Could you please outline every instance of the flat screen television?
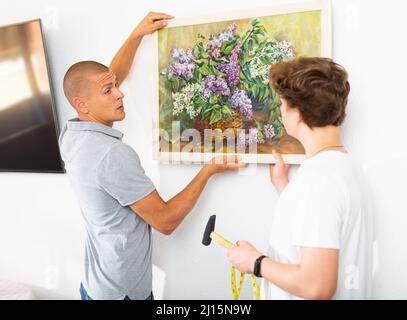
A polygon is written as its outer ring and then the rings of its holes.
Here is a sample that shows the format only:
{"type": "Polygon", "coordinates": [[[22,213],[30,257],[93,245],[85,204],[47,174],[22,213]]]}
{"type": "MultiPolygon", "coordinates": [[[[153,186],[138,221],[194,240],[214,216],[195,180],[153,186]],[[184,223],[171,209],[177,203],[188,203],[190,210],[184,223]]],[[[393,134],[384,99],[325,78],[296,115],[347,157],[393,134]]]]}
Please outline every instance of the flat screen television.
{"type": "Polygon", "coordinates": [[[60,154],[58,143],[58,136],[59,132],[51,82],[43,38],[41,20],[34,20],[22,23],[0,27],[0,171],[15,172],[48,172],[63,173],[64,169],[60,154]]]}

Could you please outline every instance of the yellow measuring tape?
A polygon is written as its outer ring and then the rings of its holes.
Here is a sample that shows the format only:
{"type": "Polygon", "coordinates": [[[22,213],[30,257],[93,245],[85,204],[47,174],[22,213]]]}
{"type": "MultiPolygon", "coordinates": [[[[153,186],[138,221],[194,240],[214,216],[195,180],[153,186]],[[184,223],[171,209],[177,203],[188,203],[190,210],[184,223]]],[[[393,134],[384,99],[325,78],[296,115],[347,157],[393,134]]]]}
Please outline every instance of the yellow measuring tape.
{"type": "MultiPolygon", "coordinates": [[[[244,279],[244,274],[242,273],[240,274],[240,278],[238,287],[236,288],[235,268],[232,264],[231,273],[231,287],[234,300],[238,300],[242,286],[244,279]]],[[[259,300],[260,298],[260,291],[256,281],[256,277],[252,273],[251,275],[253,290],[253,299],[255,300],[259,300]]]]}

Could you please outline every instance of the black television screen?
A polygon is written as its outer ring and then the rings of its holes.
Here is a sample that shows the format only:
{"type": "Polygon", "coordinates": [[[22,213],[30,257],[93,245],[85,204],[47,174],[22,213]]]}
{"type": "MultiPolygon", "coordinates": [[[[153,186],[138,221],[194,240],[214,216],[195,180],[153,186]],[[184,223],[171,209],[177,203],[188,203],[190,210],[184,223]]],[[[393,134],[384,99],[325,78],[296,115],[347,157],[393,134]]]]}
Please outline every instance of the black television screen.
{"type": "Polygon", "coordinates": [[[40,19],[23,23],[0,27],[0,171],[21,172],[64,172],[63,165],[60,155],[58,143],[58,129],[51,83],[48,70],[45,48],[43,39],[40,19]]]}

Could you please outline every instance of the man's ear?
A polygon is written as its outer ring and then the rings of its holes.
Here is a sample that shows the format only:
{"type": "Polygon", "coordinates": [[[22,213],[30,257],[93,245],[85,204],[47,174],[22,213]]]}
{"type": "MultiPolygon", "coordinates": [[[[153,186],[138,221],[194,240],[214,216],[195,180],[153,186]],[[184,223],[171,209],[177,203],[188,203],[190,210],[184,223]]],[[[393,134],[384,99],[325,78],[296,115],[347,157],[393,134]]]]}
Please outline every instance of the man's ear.
{"type": "Polygon", "coordinates": [[[74,97],[72,103],[73,101],[73,106],[74,106],[78,113],[87,114],[89,113],[89,110],[88,105],[86,101],[83,97],[74,97]]]}
{"type": "Polygon", "coordinates": [[[300,125],[298,124],[303,123],[303,118],[300,111],[298,107],[296,107],[291,110],[294,112],[295,112],[296,121],[297,125],[300,125]]]}

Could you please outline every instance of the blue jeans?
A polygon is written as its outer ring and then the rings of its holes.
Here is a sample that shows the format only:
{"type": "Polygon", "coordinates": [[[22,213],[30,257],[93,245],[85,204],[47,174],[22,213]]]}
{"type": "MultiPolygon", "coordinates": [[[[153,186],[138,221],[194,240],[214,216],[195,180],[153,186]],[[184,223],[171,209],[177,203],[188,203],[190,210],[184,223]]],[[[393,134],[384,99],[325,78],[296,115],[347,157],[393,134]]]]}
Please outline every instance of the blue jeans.
{"type": "MultiPolygon", "coordinates": [[[[88,294],[85,289],[82,283],[80,285],[80,290],[81,300],[93,300],[88,294]]],[[[154,300],[154,297],[152,291],[150,294],[145,300],[154,300]]],[[[126,295],[123,300],[132,300],[126,295]]]]}

